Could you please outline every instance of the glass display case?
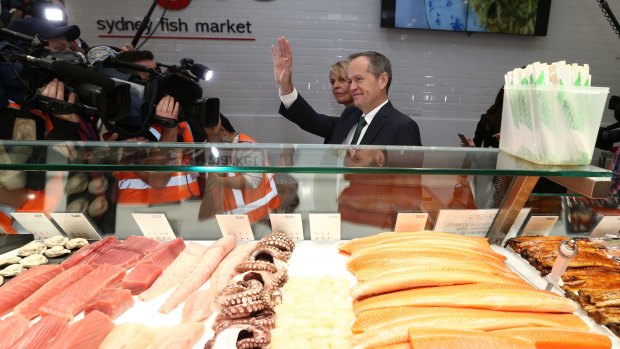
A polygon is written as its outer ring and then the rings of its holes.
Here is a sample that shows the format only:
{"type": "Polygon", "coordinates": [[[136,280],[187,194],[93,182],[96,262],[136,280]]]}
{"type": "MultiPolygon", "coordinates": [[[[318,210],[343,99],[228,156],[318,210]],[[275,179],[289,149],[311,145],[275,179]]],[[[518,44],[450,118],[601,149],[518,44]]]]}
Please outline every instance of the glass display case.
{"type": "Polygon", "coordinates": [[[142,233],[132,214],[138,213],[164,213],[175,235],[192,240],[212,240],[222,235],[216,217],[220,214],[244,214],[248,216],[256,239],[271,231],[270,213],[301,214],[305,239],[311,238],[309,214],[319,213],[340,214],[340,239],[349,239],[395,229],[399,213],[428,213],[424,228],[432,230],[446,210],[480,210],[486,214],[476,227],[461,232],[488,236],[493,243],[500,243],[509,231],[522,207],[532,200],[530,194],[540,177],[546,177],[563,186],[587,196],[607,196],[611,171],[593,166],[543,166],[522,160],[494,149],[382,146],[299,145],[291,144],[205,144],[98,142],[5,142],[0,143],[0,200],[2,204],[2,229],[9,234],[28,231],[12,218],[14,212],[83,212],[101,234],[114,234],[121,238],[142,233]]]}

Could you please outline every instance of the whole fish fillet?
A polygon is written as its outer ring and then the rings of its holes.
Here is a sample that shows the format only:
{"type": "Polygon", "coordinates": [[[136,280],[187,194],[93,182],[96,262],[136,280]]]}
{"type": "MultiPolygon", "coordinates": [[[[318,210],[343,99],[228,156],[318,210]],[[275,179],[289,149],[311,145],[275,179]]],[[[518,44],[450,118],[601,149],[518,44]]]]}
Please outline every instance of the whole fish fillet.
{"type": "Polygon", "coordinates": [[[39,289],[45,284],[54,278],[65,269],[59,265],[41,265],[39,266],[33,267],[17,276],[5,284],[0,289],[0,316],[12,311],[14,307],[27,298],[39,289]]]}
{"type": "Polygon", "coordinates": [[[525,281],[518,278],[485,273],[474,271],[462,271],[458,272],[441,270],[436,270],[430,267],[426,270],[421,270],[414,273],[401,273],[401,272],[386,274],[374,279],[362,282],[358,282],[351,290],[351,296],[355,299],[359,299],[371,296],[383,294],[391,292],[429,286],[441,286],[480,283],[506,284],[517,285],[530,285],[525,281]]]}
{"type": "Polygon", "coordinates": [[[487,238],[460,235],[449,233],[426,231],[420,232],[390,232],[382,233],[371,236],[360,238],[356,238],[344,243],[339,246],[340,251],[350,254],[369,246],[388,243],[389,242],[416,239],[433,239],[437,241],[441,240],[445,242],[456,241],[460,241],[471,246],[488,246],[487,238]]]}
{"type": "Polygon", "coordinates": [[[506,335],[533,341],[538,349],[609,349],[612,345],[610,338],[605,335],[579,331],[569,329],[529,327],[527,328],[519,328],[499,330],[490,333],[506,335]]]}
{"type": "Polygon", "coordinates": [[[222,260],[236,245],[236,237],[232,235],[227,235],[215,242],[196,262],[192,270],[173,292],[159,309],[160,312],[167,314],[183,302],[184,302],[189,295],[200,288],[206,282],[222,260]]]}
{"type": "Polygon", "coordinates": [[[561,327],[584,331],[589,329],[588,325],[575,314],[559,314],[501,311],[482,309],[442,307],[401,307],[399,308],[386,308],[364,311],[358,315],[352,327],[352,333],[358,333],[398,326],[421,327],[447,327],[459,329],[481,330],[487,331],[518,327],[561,327]]]}
{"type": "Polygon", "coordinates": [[[207,320],[213,311],[212,302],[218,291],[214,286],[212,286],[205,290],[197,290],[188,297],[184,304],[182,312],[182,322],[201,322],[207,320]]]}
{"type": "Polygon", "coordinates": [[[187,322],[171,327],[165,327],[157,328],[153,342],[149,349],[191,349],[203,335],[205,331],[205,324],[198,322],[187,322]]]}
{"type": "Polygon", "coordinates": [[[143,301],[149,301],[159,296],[173,288],[191,272],[191,268],[199,257],[203,255],[208,248],[204,246],[193,242],[190,242],[174,261],[170,264],[148,289],[140,294],[138,298],[143,301]]]}
{"type": "Polygon", "coordinates": [[[232,278],[235,274],[235,270],[236,265],[240,264],[255,247],[257,243],[248,243],[250,244],[237,245],[224,259],[213,273],[210,280],[211,282],[211,286],[217,290],[222,289],[232,278]]]}
{"type": "Polygon", "coordinates": [[[58,336],[62,334],[68,327],[68,319],[53,315],[48,315],[43,317],[31,327],[15,342],[8,348],[13,349],[26,349],[47,348],[49,343],[53,341],[58,336]]]}
{"type": "Polygon", "coordinates": [[[411,347],[417,349],[451,349],[455,348],[466,349],[535,349],[538,347],[531,341],[526,339],[483,332],[479,331],[461,330],[445,328],[432,329],[422,328],[424,329],[410,328],[408,332],[411,347]]]}
{"type": "Polygon", "coordinates": [[[553,293],[541,290],[537,290],[529,286],[498,284],[491,284],[479,283],[466,285],[431,287],[394,292],[367,298],[360,301],[355,301],[353,305],[355,314],[374,309],[410,306],[428,306],[465,307],[495,310],[561,313],[573,313],[578,307],[570,300],[559,296],[553,293]]]}
{"type": "Polygon", "coordinates": [[[124,323],[115,326],[113,330],[109,332],[99,347],[99,349],[146,349],[151,345],[155,336],[155,332],[153,328],[141,324],[131,323],[124,323]]]}
{"type": "Polygon", "coordinates": [[[86,314],[84,318],[70,325],[67,330],[45,349],[74,349],[97,348],[107,335],[114,327],[114,324],[108,316],[98,311],[94,311],[86,314]]]}
{"type": "Polygon", "coordinates": [[[26,318],[18,314],[19,315],[12,315],[0,321],[0,333],[2,334],[0,337],[0,348],[7,348],[15,342],[28,330],[31,325],[29,319],[26,318]]]}

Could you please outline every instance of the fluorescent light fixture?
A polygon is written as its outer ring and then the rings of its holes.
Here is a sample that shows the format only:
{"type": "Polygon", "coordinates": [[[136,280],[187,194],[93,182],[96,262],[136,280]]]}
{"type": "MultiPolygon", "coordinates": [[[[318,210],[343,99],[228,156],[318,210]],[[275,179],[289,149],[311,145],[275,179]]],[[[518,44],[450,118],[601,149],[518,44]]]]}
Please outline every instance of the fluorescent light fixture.
{"type": "Polygon", "coordinates": [[[64,20],[64,14],[62,10],[56,7],[48,7],[44,9],[44,15],[46,20],[50,21],[59,22],[64,20]]]}

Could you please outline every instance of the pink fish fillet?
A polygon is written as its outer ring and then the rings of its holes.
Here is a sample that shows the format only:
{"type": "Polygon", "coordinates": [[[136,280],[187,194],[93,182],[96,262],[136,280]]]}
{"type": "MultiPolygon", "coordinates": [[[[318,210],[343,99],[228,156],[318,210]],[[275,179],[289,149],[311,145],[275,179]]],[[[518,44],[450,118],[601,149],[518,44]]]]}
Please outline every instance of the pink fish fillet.
{"type": "Polygon", "coordinates": [[[0,317],[14,309],[13,308],[63,271],[63,267],[59,265],[41,265],[39,266],[33,267],[19,275],[1,287],[0,288],[0,317]]]}
{"type": "Polygon", "coordinates": [[[106,287],[120,282],[126,271],[116,266],[104,264],[98,267],[88,274],[83,278],[72,285],[63,292],[53,297],[39,309],[41,314],[51,314],[64,317],[70,319],[74,316],[82,311],[89,300],[106,287]]]}
{"type": "Polygon", "coordinates": [[[57,276],[15,307],[14,311],[29,319],[32,319],[39,315],[39,308],[57,294],[62,293],[67,288],[79,280],[92,271],[93,268],[88,265],[78,265],[76,267],[66,270],[57,276]]]}
{"type": "Polygon", "coordinates": [[[211,286],[218,290],[222,289],[232,278],[236,273],[234,269],[239,264],[240,264],[255,247],[257,243],[249,243],[251,244],[240,245],[236,246],[224,259],[218,266],[211,276],[211,286]]]}
{"type": "Polygon", "coordinates": [[[192,293],[187,299],[184,304],[182,314],[182,322],[201,322],[207,320],[213,312],[212,306],[212,302],[218,291],[213,286],[205,290],[198,290],[192,293]]]}
{"type": "Polygon", "coordinates": [[[19,339],[29,328],[31,324],[28,319],[20,315],[12,315],[0,321],[0,348],[7,348],[19,339]]]}
{"type": "Polygon", "coordinates": [[[68,319],[52,315],[44,316],[24,333],[9,349],[47,349],[50,342],[54,341],[55,337],[63,333],[68,328],[68,319]]]}
{"type": "Polygon", "coordinates": [[[160,277],[152,284],[150,288],[140,294],[138,298],[143,301],[149,301],[165,293],[174,287],[190,273],[192,265],[196,262],[196,260],[206,252],[207,247],[190,241],[187,246],[173,262],[165,269],[160,277]]]}
{"type": "Polygon", "coordinates": [[[79,349],[98,348],[101,343],[108,334],[114,328],[114,324],[108,316],[98,311],[93,311],[80,320],[70,325],[67,330],[49,345],[48,349],[79,349]]]}
{"type": "Polygon", "coordinates": [[[136,265],[139,260],[152,250],[161,244],[157,241],[143,236],[130,236],[121,244],[116,245],[113,249],[93,260],[89,262],[96,265],[105,264],[115,265],[124,269],[128,269],[136,265]]]}
{"type": "Polygon", "coordinates": [[[159,311],[166,314],[173,310],[180,304],[193,292],[197,290],[206,282],[222,260],[236,245],[236,236],[228,235],[219,240],[207,249],[204,255],[195,263],[190,274],[182,281],[160,308],[159,311]]]}
{"type": "Polygon", "coordinates": [[[88,264],[89,261],[108,251],[116,245],[121,242],[114,236],[110,236],[98,241],[80,248],[77,252],[73,253],[70,257],[63,261],[62,264],[65,269],[71,268],[79,264],[88,264]]]}
{"type": "Polygon", "coordinates": [[[108,287],[99,292],[99,293],[88,301],[85,306],[84,311],[87,314],[94,311],[99,311],[105,314],[112,319],[115,319],[127,310],[132,307],[135,302],[129,290],[120,288],[108,287]]]}
{"type": "Polygon", "coordinates": [[[191,349],[203,335],[205,331],[205,324],[198,322],[187,322],[189,323],[184,323],[171,327],[166,327],[156,328],[155,337],[149,349],[191,349]]]}

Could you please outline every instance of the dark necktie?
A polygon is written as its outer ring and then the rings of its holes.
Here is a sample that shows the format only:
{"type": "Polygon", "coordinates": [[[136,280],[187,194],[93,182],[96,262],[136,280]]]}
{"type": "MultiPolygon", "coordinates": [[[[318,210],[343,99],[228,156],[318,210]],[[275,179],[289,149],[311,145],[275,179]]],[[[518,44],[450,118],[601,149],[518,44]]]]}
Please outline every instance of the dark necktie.
{"type": "Polygon", "coordinates": [[[366,122],[364,117],[362,116],[358,122],[357,125],[356,129],[354,133],[353,138],[350,144],[352,145],[356,145],[359,138],[362,130],[367,123],[366,122]]]}

